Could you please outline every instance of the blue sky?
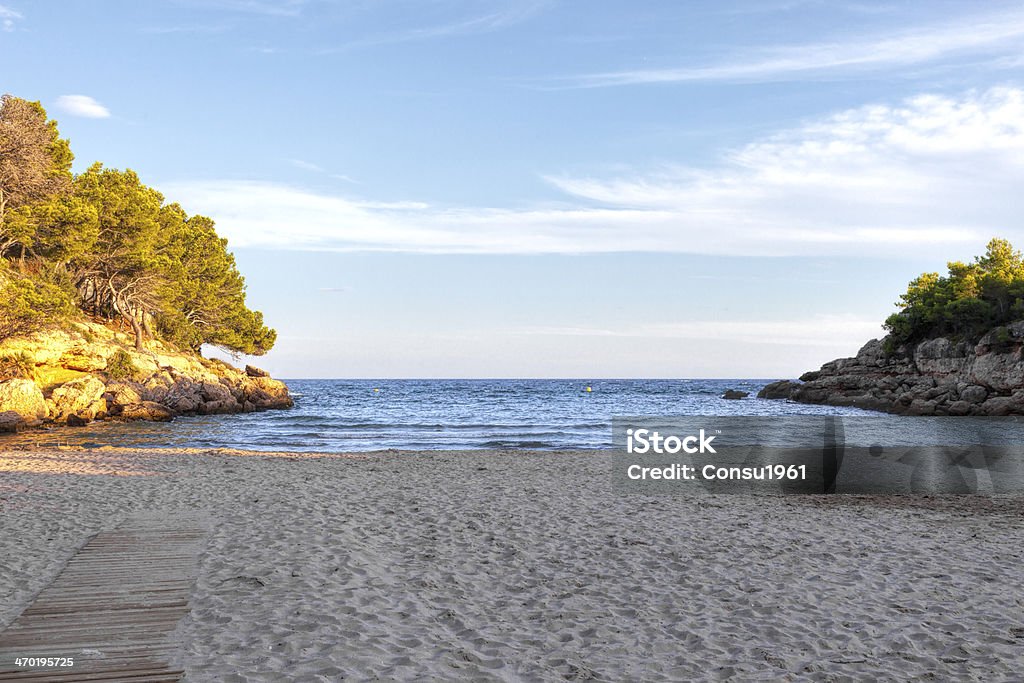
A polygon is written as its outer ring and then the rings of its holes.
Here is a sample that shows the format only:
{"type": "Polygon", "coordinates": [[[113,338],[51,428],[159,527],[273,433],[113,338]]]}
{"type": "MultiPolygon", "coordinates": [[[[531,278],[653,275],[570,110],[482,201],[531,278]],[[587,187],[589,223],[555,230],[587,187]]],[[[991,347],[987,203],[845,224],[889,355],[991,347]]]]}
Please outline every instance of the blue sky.
{"type": "Polygon", "coordinates": [[[878,330],[909,278],[978,253],[994,234],[1024,243],[1018,198],[1024,171],[1024,10],[1011,2],[604,2],[420,0],[169,0],[162,2],[0,0],[0,90],[43,102],[73,146],[79,171],[94,160],[135,171],[190,212],[211,215],[231,244],[249,284],[249,299],[279,331],[278,347],[259,363],[283,377],[786,377],[854,351],[878,330]]]}

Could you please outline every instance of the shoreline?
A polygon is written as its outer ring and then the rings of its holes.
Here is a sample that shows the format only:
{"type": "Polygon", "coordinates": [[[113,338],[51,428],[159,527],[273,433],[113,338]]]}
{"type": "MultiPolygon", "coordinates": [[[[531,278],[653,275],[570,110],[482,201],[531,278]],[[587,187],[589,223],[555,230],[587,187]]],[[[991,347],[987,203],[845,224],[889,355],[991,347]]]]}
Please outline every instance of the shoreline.
{"type": "Polygon", "coordinates": [[[1012,614],[1024,601],[1024,514],[1019,497],[995,496],[625,496],[612,492],[608,451],[384,451],[346,454],[278,453],[232,449],[135,449],[112,447],[0,451],[0,503],[6,530],[0,545],[0,626],[6,627],[88,538],[136,512],[202,510],[215,522],[191,597],[191,610],[176,632],[189,680],[243,680],[247,676],[387,678],[672,680],[793,675],[812,679],[934,676],[940,679],[1007,680],[1019,665],[1024,631],[1012,614]]]}

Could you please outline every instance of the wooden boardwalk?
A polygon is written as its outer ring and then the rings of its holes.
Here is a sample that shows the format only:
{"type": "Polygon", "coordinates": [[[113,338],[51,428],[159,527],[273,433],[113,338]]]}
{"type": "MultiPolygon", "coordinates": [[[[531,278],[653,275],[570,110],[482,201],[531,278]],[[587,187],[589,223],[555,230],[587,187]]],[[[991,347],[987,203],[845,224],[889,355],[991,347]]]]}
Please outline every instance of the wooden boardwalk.
{"type": "Polygon", "coordinates": [[[156,517],[133,517],[112,531],[99,533],[75,554],[58,576],[0,637],[0,681],[62,682],[77,681],[128,681],[139,683],[180,680],[183,671],[172,664],[176,649],[169,636],[188,611],[188,596],[197,571],[198,559],[209,530],[201,517],[164,516],[156,517]],[[15,658],[73,658],[73,666],[16,666],[15,658]]]}

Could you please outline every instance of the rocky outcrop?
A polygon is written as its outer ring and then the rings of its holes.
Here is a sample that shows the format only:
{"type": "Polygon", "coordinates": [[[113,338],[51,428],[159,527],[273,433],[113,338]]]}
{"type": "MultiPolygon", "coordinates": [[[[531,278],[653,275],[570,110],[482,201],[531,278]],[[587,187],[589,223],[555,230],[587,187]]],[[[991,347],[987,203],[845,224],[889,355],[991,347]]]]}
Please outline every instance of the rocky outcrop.
{"type": "Polygon", "coordinates": [[[43,393],[34,382],[23,379],[11,379],[0,383],[0,412],[14,412],[27,422],[37,421],[47,417],[48,409],[43,393]]]}
{"type": "Polygon", "coordinates": [[[834,360],[824,364],[820,370],[804,373],[798,382],[784,380],[767,385],[758,394],[758,398],[787,399],[803,403],[851,406],[891,413],[913,415],[976,415],[987,416],[1024,414],[1024,320],[991,330],[974,343],[943,338],[930,339],[910,347],[901,347],[890,353],[885,352],[884,340],[873,340],[864,345],[854,357],[834,360]]]}
{"type": "Polygon", "coordinates": [[[741,391],[739,390],[729,389],[724,392],[722,399],[733,400],[737,400],[745,398],[749,396],[749,392],[741,391]]]}
{"type": "Polygon", "coordinates": [[[50,416],[56,421],[66,421],[72,416],[87,420],[91,420],[105,415],[107,411],[107,403],[104,397],[106,385],[96,377],[91,375],[87,375],[83,377],[66,383],[53,390],[50,397],[52,407],[50,416]]]}
{"type": "Polygon", "coordinates": [[[167,421],[178,415],[235,413],[291,407],[293,403],[285,384],[272,378],[265,371],[249,366],[243,371],[222,362],[175,350],[157,341],[147,342],[144,351],[136,351],[129,336],[92,323],[77,323],[73,328],[6,341],[0,345],[0,357],[17,358],[24,377],[0,378],[0,431],[13,431],[45,423],[79,425],[98,419],[167,421]]]}

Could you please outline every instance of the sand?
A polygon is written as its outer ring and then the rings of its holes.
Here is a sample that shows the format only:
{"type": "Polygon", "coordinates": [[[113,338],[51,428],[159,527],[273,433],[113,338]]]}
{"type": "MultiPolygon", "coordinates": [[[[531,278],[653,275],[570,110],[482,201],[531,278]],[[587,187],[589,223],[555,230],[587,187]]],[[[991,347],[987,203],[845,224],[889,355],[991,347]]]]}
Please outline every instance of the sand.
{"type": "Polygon", "coordinates": [[[188,681],[489,680],[1019,680],[1024,667],[1024,510],[1021,498],[892,498],[621,495],[611,489],[611,455],[600,453],[459,452],[381,453],[347,457],[248,454],[224,451],[98,451],[14,451],[0,454],[0,627],[8,625],[90,536],[139,511],[203,511],[214,523],[191,597],[191,611],[176,632],[188,681]]]}

